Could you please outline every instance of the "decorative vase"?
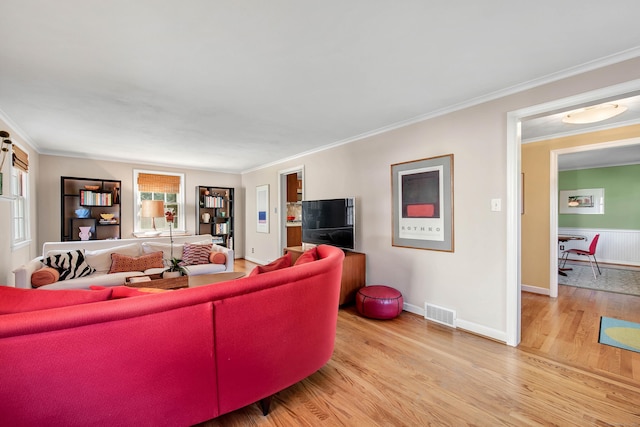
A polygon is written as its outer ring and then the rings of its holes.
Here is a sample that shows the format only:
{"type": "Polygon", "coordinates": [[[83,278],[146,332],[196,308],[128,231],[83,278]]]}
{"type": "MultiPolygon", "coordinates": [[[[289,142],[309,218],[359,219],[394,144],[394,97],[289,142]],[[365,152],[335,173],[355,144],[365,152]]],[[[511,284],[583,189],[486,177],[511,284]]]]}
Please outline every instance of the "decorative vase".
{"type": "Polygon", "coordinates": [[[92,234],[90,230],[91,230],[91,227],[86,226],[82,227],[83,226],[79,227],[79,234],[80,240],[87,241],[85,240],[89,240],[92,234]]]}
{"type": "Polygon", "coordinates": [[[88,208],[78,208],[80,209],[76,209],[75,212],[78,218],[89,218],[91,212],[90,211],[88,208]]]}
{"type": "Polygon", "coordinates": [[[162,273],[162,277],[165,278],[174,278],[182,276],[180,271],[165,271],[162,273]]]}
{"type": "Polygon", "coordinates": [[[204,223],[209,223],[211,216],[209,213],[206,212],[202,214],[202,219],[204,223]]]}

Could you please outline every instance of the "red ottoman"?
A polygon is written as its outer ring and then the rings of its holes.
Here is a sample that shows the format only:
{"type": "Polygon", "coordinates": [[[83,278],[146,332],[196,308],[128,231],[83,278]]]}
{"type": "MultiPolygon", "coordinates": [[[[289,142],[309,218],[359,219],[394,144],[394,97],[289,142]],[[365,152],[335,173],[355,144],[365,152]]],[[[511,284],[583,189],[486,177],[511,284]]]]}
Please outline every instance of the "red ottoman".
{"type": "Polygon", "coordinates": [[[376,319],[392,319],[399,315],[403,308],[403,298],[401,293],[397,290],[388,286],[378,285],[373,285],[364,287],[359,289],[356,296],[356,307],[358,312],[365,317],[376,319]]]}

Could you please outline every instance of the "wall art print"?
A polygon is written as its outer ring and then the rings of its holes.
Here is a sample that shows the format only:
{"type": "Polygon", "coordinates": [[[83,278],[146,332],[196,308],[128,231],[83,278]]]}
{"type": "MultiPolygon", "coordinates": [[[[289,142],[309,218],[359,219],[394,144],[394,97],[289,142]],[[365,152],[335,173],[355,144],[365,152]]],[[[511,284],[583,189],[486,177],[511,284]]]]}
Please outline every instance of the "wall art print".
{"type": "Polygon", "coordinates": [[[256,197],[257,219],[257,226],[256,231],[262,233],[269,233],[269,185],[262,185],[256,187],[256,197]]]}
{"type": "Polygon", "coordinates": [[[391,165],[392,204],[392,246],[452,252],[454,252],[453,198],[453,154],[394,164],[391,165]]]}

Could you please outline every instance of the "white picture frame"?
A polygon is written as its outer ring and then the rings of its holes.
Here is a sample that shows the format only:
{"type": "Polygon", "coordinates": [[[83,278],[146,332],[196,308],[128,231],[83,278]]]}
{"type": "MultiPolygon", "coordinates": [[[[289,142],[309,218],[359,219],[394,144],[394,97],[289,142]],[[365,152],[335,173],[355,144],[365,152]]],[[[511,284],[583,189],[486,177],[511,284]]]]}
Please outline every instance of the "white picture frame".
{"type": "Polygon", "coordinates": [[[256,186],[256,213],[257,211],[256,220],[256,231],[260,233],[269,233],[269,185],[256,186]]]}
{"type": "Polygon", "coordinates": [[[559,191],[559,214],[604,214],[605,203],[604,194],[604,188],[593,188],[591,189],[563,190],[559,191]]]}

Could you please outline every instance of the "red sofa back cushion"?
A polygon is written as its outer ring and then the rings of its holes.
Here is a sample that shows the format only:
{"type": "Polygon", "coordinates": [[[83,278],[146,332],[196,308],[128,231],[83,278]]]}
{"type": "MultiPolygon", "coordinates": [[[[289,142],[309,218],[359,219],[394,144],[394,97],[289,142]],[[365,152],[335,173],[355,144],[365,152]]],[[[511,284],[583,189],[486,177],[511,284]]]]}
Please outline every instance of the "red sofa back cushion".
{"type": "Polygon", "coordinates": [[[0,314],[4,314],[26,312],[88,303],[108,300],[111,296],[111,289],[95,290],[55,290],[23,289],[5,286],[0,286],[0,314]]]}

